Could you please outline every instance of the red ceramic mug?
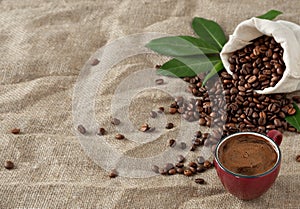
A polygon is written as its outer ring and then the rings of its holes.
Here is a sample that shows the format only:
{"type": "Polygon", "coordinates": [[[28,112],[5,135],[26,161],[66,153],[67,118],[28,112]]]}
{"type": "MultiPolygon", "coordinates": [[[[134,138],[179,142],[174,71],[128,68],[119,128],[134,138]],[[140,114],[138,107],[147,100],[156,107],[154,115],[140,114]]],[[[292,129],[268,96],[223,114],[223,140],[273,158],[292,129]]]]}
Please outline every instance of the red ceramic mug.
{"type": "Polygon", "coordinates": [[[252,132],[241,132],[230,135],[221,140],[217,145],[215,151],[215,157],[214,162],[215,168],[220,179],[223,185],[227,191],[240,199],[245,200],[249,200],[254,199],[260,196],[268,190],[272,185],[276,179],[279,173],[281,161],[281,153],[279,147],[282,140],[282,133],[276,130],[272,130],[268,132],[267,136],[258,133],[252,132]],[[233,137],[246,135],[245,134],[254,136],[262,138],[268,141],[273,147],[277,154],[277,160],[274,166],[269,170],[261,174],[248,176],[235,173],[225,168],[221,163],[219,159],[218,152],[219,149],[222,144],[233,137]]]}

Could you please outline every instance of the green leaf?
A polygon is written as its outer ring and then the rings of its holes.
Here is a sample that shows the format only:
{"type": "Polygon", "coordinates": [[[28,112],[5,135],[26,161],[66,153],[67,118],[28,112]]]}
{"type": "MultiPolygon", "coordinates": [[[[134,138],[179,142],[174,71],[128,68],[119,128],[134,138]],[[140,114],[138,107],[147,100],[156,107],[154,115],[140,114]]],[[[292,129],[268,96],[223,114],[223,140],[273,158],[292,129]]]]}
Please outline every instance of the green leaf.
{"type": "Polygon", "coordinates": [[[169,61],[163,64],[159,70],[157,70],[157,74],[164,75],[164,76],[181,77],[190,77],[195,76],[200,73],[203,72],[209,71],[216,63],[221,62],[220,58],[218,57],[210,57],[210,58],[203,56],[199,57],[179,57],[172,59],[169,61]]]}
{"type": "Polygon", "coordinates": [[[213,46],[200,39],[188,36],[172,36],[168,37],[165,37],[152,40],[148,43],[147,42],[146,47],[156,52],[164,55],[177,57],[180,56],[190,56],[208,54],[214,54],[218,53],[218,50],[213,46]]]}
{"type": "Polygon", "coordinates": [[[223,31],[219,24],[211,20],[208,20],[203,18],[195,17],[192,22],[192,26],[195,32],[201,39],[214,46],[220,51],[227,40],[223,31]]]}
{"type": "Polygon", "coordinates": [[[224,69],[224,67],[222,61],[221,61],[217,63],[216,63],[209,73],[206,75],[203,81],[202,86],[205,86],[206,82],[216,74],[223,69],[224,69]]]}
{"type": "Polygon", "coordinates": [[[275,10],[271,10],[266,13],[262,15],[258,16],[257,17],[257,18],[271,20],[275,19],[278,15],[282,14],[282,12],[280,11],[275,10]]]}
{"type": "Polygon", "coordinates": [[[296,103],[293,103],[293,105],[296,110],[296,114],[291,116],[286,116],[285,119],[288,123],[294,127],[299,131],[300,131],[300,110],[296,103]]]}

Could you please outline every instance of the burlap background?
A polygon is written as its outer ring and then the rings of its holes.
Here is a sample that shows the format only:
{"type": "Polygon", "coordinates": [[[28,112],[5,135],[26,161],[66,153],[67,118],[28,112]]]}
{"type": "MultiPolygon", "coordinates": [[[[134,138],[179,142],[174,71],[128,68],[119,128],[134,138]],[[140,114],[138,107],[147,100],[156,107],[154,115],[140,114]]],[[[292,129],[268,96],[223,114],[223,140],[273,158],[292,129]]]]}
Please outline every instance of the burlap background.
{"type": "MultiPolygon", "coordinates": [[[[198,185],[190,178],[179,175],[166,177],[160,176],[144,179],[137,179],[121,177],[111,180],[107,176],[107,172],[98,166],[87,157],[74,134],[72,116],[72,100],[73,88],[81,68],[90,56],[100,47],[117,38],[140,32],[160,32],[191,35],[190,22],[195,15],[216,20],[224,29],[226,34],[230,34],[238,23],[246,18],[263,13],[270,9],[277,9],[283,11],[282,18],[300,24],[300,1],[285,1],[281,0],[267,1],[236,1],[232,0],[180,1],[163,0],[159,1],[116,1],[69,0],[57,1],[25,0],[0,0],[0,83],[0,119],[0,163],[11,158],[16,164],[16,169],[9,171],[0,166],[0,208],[205,208],[299,208],[300,189],[300,164],[295,162],[294,157],[300,153],[299,134],[284,133],[285,138],[281,147],[283,155],[282,167],[280,175],[273,187],[259,199],[246,202],[238,200],[227,193],[217,178],[214,169],[200,175],[208,181],[208,185],[198,185]],[[9,129],[19,126],[23,132],[19,135],[11,135],[9,129]]],[[[110,79],[117,78],[123,80],[116,68],[112,73],[110,79]]],[[[152,59],[140,59],[141,63],[153,66],[152,59]]],[[[129,69],[133,61],[119,66],[120,70],[129,69]]],[[[133,109],[141,106],[139,102],[133,102],[133,109]]],[[[117,83],[107,82],[114,88],[117,83]]],[[[110,92],[108,86],[105,93],[110,92]]],[[[143,156],[142,152],[135,155],[143,156]]],[[[110,113],[100,113],[106,116],[110,113]]]]}

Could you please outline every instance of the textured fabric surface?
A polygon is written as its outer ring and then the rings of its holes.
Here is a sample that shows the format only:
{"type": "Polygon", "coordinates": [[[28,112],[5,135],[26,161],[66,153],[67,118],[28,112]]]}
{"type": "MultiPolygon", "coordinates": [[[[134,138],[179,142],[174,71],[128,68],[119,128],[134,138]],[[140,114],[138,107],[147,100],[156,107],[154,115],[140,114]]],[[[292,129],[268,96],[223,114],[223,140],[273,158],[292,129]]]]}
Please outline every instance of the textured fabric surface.
{"type": "MultiPolygon", "coordinates": [[[[207,181],[207,185],[197,185],[192,180],[198,176],[188,178],[182,175],[150,177],[137,179],[121,177],[109,179],[107,172],[88,158],[74,133],[72,110],[72,98],[75,83],[84,64],[97,49],[114,40],[127,35],[144,32],[155,32],[192,35],[190,23],[194,15],[215,20],[222,26],[227,35],[232,33],[236,25],[247,18],[261,14],[270,9],[277,9],[283,11],[282,19],[300,24],[300,4],[298,0],[290,1],[277,0],[271,1],[198,0],[184,1],[178,0],[144,1],[119,0],[106,1],[82,0],[45,1],[39,0],[0,0],[0,154],[1,165],[8,159],[14,160],[16,167],[13,171],[0,167],[0,208],[157,208],[239,208],[243,209],[262,208],[299,208],[300,164],[295,161],[295,156],[300,153],[300,135],[286,132],[281,147],[283,157],[280,175],[270,190],[260,198],[252,201],[240,201],[226,192],[222,186],[214,170],[210,170],[200,175],[207,181]],[[16,127],[21,129],[21,135],[11,135],[10,130],[16,127]]],[[[112,98],[113,90],[131,69],[134,73],[135,64],[153,66],[161,58],[155,55],[147,57],[137,57],[114,67],[99,92],[99,97],[96,101],[96,109],[103,105],[109,105],[108,100],[112,98]]],[[[122,151],[129,155],[141,157],[147,155],[147,150],[157,151],[154,143],[139,149],[116,145],[122,151]]],[[[149,97],[146,93],[138,96],[131,103],[131,111],[142,107],[149,97]]],[[[169,104],[170,98],[160,93],[155,101],[165,105],[169,104]]],[[[99,120],[111,116],[109,111],[99,112],[95,115],[99,120]]],[[[138,118],[143,116],[133,114],[132,120],[138,126],[138,118]]],[[[113,136],[109,133],[108,138],[113,136]]]]}

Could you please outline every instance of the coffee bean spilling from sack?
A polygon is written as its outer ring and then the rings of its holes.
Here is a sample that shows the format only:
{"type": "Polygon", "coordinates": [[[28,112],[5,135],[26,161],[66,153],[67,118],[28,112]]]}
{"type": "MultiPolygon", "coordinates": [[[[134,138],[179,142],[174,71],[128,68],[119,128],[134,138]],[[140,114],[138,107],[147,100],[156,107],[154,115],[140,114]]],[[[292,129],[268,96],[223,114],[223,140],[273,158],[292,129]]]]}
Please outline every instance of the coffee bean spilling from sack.
{"type": "Polygon", "coordinates": [[[274,94],[264,95],[256,93],[254,90],[263,89],[271,86],[275,86],[282,76],[285,68],[282,58],[283,50],[281,47],[272,37],[263,36],[254,40],[253,43],[233,53],[229,60],[233,74],[232,76],[225,71],[220,72],[219,75],[221,82],[217,82],[217,78],[208,80],[207,87],[202,87],[203,74],[192,78],[185,77],[184,80],[189,83],[188,90],[198,98],[186,101],[181,97],[177,97],[174,102],[170,105],[170,109],[175,108],[187,121],[199,121],[199,125],[204,126],[209,126],[213,125],[215,128],[206,144],[216,144],[222,135],[226,135],[240,131],[252,131],[265,133],[272,129],[276,129],[282,131],[286,130],[291,131],[296,131],[296,129],[288,124],[284,118],[288,115],[294,115],[296,111],[293,106],[292,99],[288,99],[285,94],[274,94]]]}

